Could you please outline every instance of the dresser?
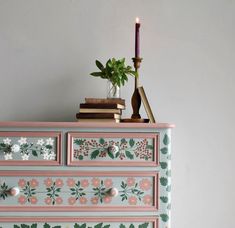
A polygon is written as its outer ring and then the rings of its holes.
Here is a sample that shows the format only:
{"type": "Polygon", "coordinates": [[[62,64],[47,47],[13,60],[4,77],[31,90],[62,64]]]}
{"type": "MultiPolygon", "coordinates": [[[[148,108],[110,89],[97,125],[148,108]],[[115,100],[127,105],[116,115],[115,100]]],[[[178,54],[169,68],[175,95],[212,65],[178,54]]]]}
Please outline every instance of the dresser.
{"type": "Polygon", "coordinates": [[[170,228],[171,186],[171,130],[175,125],[161,123],[155,124],[111,123],[44,122],[0,122],[0,228],[166,228],[170,228]]]}

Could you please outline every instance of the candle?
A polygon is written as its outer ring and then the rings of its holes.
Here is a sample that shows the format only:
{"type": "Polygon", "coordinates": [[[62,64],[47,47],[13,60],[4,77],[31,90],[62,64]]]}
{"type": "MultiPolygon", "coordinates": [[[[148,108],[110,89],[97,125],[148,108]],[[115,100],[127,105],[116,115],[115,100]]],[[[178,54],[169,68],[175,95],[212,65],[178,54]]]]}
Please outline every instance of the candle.
{"type": "Polygon", "coordinates": [[[135,58],[139,58],[140,56],[140,45],[139,47],[140,43],[140,36],[139,32],[140,26],[139,18],[137,16],[136,20],[135,29],[135,58]]]}

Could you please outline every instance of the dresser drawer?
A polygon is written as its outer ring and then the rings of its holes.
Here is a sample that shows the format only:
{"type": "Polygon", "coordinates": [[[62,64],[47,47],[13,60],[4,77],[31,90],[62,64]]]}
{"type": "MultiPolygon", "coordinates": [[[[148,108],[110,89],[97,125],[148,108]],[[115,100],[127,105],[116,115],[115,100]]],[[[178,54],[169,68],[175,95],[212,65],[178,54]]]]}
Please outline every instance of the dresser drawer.
{"type": "Polygon", "coordinates": [[[61,132],[33,132],[35,131],[27,132],[19,132],[11,131],[5,132],[5,131],[0,133],[0,165],[20,165],[18,166],[35,165],[41,166],[48,165],[52,166],[61,164],[61,132]]]}
{"type": "Polygon", "coordinates": [[[30,228],[28,227],[35,228],[40,228],[44,227],[49,228],[68,228],[66,227],[75,228],[158,228],[158,219],[153,217],[138,217],[140,218],[134,217],[98,217],[100,218],[94,217],[81,217],[83,218],[75,217],[71,218],[67,217],[33,217],[35,218],[29,217],[10,217],[6,218],[0,218],[0,226],[3,228],[23,228],[21,227],[30,228]]]}
{"type": "Polygon", "coordinates": [[[81,133],[72,132],[68,133],[67,148],[67,165],[78,166],[149,166],[157,166],[159,163],[159,157],[158,153],[159,149],[158,140],[158,134],[142,133],[81,133]]]}
{"type": "Polygon", "coordinates": [[[158,173],[154,172],[91,172],[63,171],[58,172],[54,171],[0,171],[0,198],[1,202],[0,207],[0,211],[98,211],[156,211],[158,208],[158,173]],[[19,190],[20,191],[17,196],[14,192],[19,190]]]}

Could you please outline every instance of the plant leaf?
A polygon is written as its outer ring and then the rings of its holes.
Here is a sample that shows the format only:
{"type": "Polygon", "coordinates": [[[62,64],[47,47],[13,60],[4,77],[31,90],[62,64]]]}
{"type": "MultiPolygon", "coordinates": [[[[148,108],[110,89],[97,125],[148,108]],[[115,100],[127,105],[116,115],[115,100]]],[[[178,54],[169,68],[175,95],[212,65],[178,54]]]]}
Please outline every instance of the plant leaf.
{"type": "Polygon", "coordinates": [[[102,63],[100,61],[96,60],[96,65],[102,72],[104,68],[104,67],[102,63]]]}

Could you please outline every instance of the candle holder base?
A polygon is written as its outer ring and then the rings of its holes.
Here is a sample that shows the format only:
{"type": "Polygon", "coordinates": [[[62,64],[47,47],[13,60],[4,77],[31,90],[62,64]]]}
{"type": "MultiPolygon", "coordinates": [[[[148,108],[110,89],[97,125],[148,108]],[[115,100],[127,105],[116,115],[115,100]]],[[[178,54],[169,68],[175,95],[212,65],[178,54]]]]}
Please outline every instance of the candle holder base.
{"type": "Polygon", "coordinates": [[[144,119],[138,118],[140,119],[128,118],[124,118],[126,119],[121,119],[120,122],[123,123],[149,123],[149,119],[144,119]]]}

